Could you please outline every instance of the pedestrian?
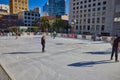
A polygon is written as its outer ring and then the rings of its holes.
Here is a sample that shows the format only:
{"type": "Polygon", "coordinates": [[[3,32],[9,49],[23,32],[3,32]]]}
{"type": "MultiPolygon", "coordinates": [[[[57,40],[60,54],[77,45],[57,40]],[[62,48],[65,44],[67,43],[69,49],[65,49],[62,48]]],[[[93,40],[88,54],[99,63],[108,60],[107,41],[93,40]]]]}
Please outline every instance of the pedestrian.
{"type": "Polygon", "coordinates": [[[114,41],[112,46],[112,50],[111,57],[110,59],[113,60],[113,56],[115,53],[115,62],[119,62],[118,57],[118,53],[119,47],[120,37],[117,37],[114,41]]]}
{"type": "Polygon", "coordinates": [[[16,39],[18,39],[18,32],[16,32],[16,39]]]}
{"type": "Polygon", "coordinates": [[[42,52],[45,52],[45,36],[44,34],[41,38],[41,42],[42,48],[42,52]]]}
{"type": "Polygon", "coordinates": [[[53,34],[53,39],[55,39],[56,35],[56,31],[54,31],[53,34]]]}

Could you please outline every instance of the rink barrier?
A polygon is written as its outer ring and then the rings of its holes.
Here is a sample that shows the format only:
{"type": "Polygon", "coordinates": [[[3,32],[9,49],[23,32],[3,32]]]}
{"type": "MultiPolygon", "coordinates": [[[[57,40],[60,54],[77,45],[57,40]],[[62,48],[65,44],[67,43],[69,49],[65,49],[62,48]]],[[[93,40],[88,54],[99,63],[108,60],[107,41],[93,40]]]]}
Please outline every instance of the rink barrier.
{"type": "MultiPolygon", "coordinates": [[[[63,37],[63,38],[76,38],[77,39],[93,40],[93,36],[92,35],[66,34],[65,33],[57,33],[57,37],[63,37]]],[[[101,41],[107,41],[108,42],[111,41],[111,39],[112,37],[109,36],[101,36],[101,37],[96,36],[95,39],[96,41],[100,41],[101,40],[101,41]]],[[[30,32],[23,32],[21,35],[21,36],[31,36],[32,35],[33,36],[33,35],[42,35],[43,34],[42,32],[37,32],[37,33],[32,32],[30,33],[30,32]]],[[[52,33],[46,33],[47,36],[52,36],[52,33]]],[[[44,33],[45,34],[45,33],[44,33]]]]}
{"type": "Polygon", "coordinates": [[[0,66],[0,80],[13,80],[8,74],[2,66],[1,64],[0,66]]]}

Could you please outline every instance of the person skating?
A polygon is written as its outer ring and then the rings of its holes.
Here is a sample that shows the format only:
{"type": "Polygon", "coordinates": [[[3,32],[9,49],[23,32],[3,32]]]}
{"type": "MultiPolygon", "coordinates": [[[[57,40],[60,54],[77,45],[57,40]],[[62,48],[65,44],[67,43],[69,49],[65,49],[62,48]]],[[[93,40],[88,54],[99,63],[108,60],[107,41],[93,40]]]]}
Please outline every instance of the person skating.
{"type": "Polygon", "coordinates": [[[119,62],[118,57],[118,48],[119,50],[118,44],[120,41],[120,37],[118,37],[114,40],[112,48],[111,58],[109,59],[113,60],[113,56],[115,53],[115,62],[119,62]]]}
{"type": "Polygon", "coordinates": [[[53,34],[53,38],[54,40],[56,36],[56,32],[54,30],[53,34]]]}
{"type": "Polygon", "coordinates": [[[42,48],[42,52],[45,52],[45,36],[44,34],[41,38],[41,42],[42,48]]]}

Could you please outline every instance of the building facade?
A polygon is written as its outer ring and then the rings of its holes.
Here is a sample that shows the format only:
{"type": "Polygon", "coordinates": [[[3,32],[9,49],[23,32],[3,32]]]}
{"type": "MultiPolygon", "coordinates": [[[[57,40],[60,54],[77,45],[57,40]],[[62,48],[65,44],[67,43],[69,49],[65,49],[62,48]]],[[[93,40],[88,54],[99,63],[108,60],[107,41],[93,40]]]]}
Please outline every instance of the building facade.
{"type": "Polygon", "coordinates": [[[1,4],[0,5],[0,10],[3,10],[7,12],[5,13],[9,13],[10,12],[9,7],[9,5],[1,4]]]}
{"type": "Polygon", "coordinates": [[[11,14],[15,14],[22,11],[27,11],[28,9],[28,0],[10,0],[10,12],[11,14]]]}
{"type": "Polygon", "coordinates": [[[33,22],[34,22],[40,18],[40,16],[39,12],[29,11],[23,11],[18,13],[19,26],[32,26],[33,22]]]}
{"type": "Polygon", "coordinates": [[[49,5],[47,1],[43,7],[43,16],[48,16],[48,9],[49,5]]]}
{"type": "Polygon", "coordinates": [[[65,15],[65,0],[48,0],[48,1],[43,8],[43,12],[48,13],[49,16],[54,15],[65,15]]]}
{"type": "Polygon", "coordinates": [[[92,34],[99,35],[97,34],[104,35],[113,35],[120,34],[119,32],[118,34],[119,31],[120,32],[120,28],[119,21],[115,22],[115,19],[118,19],[120,15],[119,16],[120,8],[120,0],[70,0],[69,15],[69,22],[73,28],[75,33],[86,34],[92,34]],[[117,33],[116,31],[117,30],[118,30],[117,33]],[[119,27],[119,30],[118,29],[119,27]]]}
{"type": "Polygon", "coordinates": [[[0,30],[6,30],[10,27],[14,26],[18,26],[18,16],[16,15],[12,15],[4,14],[0,14],[0,30]]]}

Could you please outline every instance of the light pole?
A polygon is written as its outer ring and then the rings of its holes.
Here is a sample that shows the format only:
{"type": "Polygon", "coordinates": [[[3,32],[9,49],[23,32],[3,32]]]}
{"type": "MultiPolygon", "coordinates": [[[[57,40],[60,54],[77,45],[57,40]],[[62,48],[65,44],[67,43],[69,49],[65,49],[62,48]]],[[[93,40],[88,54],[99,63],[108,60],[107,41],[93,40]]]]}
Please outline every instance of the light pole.
{"type": "Polygon", "coordinates": [[[72,33],[74,33],[74,28],[76,21],[77,20],[72,20],[71,25],[72,23],[72,33]]]}

